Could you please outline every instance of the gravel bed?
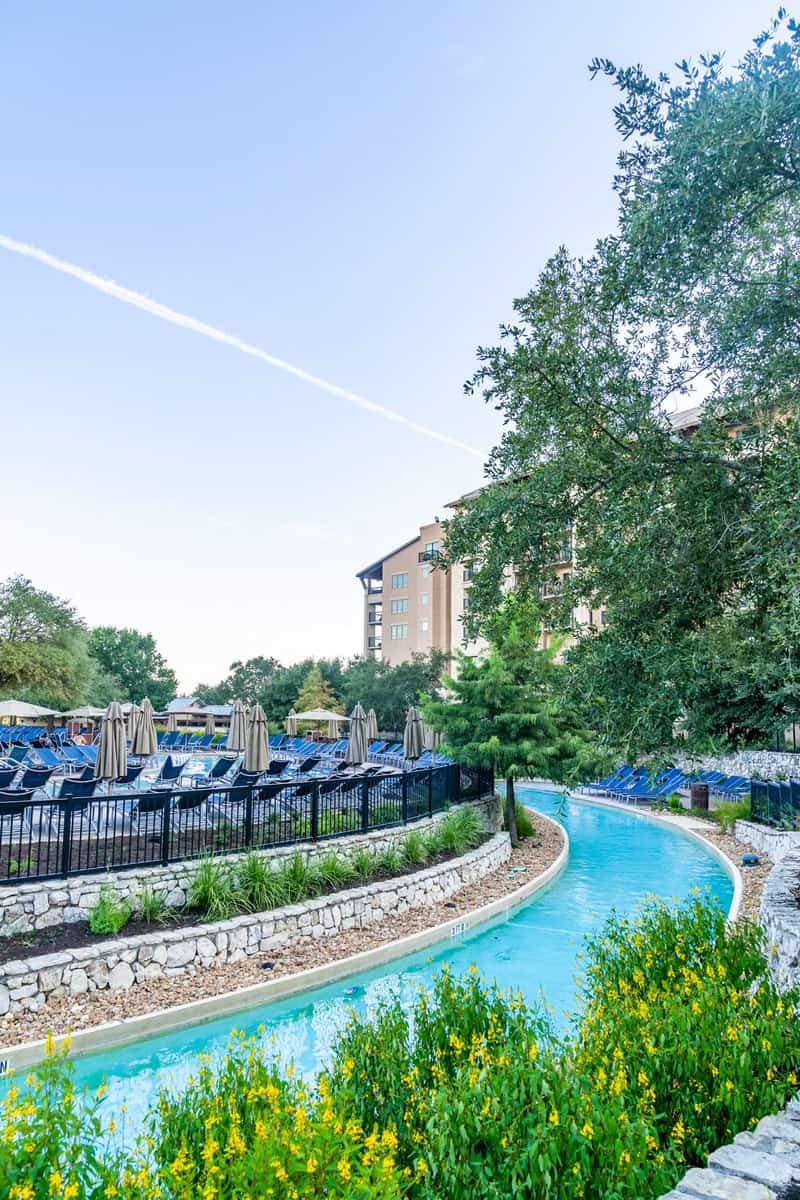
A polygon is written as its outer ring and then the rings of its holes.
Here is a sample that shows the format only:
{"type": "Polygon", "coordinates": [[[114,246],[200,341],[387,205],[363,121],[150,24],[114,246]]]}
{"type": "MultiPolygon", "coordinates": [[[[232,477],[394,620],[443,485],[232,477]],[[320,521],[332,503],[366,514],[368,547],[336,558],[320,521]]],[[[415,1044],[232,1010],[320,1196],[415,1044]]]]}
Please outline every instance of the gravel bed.
{"type": "Polygon", "coordinates": [[[704,837],[715,845],[739,870],[743,880],[743,893],[742,902],[737,921],[746,919],[757,920],[759,915],[762,891],[767,877],[773,866],[772,862],[762,851],[757,851],[749,844],[739,841],[731,834],[722,832],[716,823],[704,820],[697,823],[704,837]],[[741,866],[742,855],[749,852],[757,854],[759,861],[759,866],[741,866]]]}
{"type": "Polygon", "coordinates": [[[522,841],[507,865],[455,893],[448,900],[393,916],[360,930],[349,930],[331,937],[270,952],[268,961],[273,964],[270,970],[263,969],[264,954],[183,975],[149,981],[125,991],[100,991],[52,1001],[39,1011],[9,1014],[0,1018],[0,1046],[8,1047],[43,1038],[50,1032],[56,1036],[89,1028],[103,1023],[180,1005],[197,999],[218,995],[280,976],[286,976],[388,943],[468,913],[480,906],[509,894],[545,871],[556,860],[564,843],[561,827],[538,814],[535,818],[536,836],[522,841]],[[511,873],[511,867],[526,867],[525,873],[511,873]]]}

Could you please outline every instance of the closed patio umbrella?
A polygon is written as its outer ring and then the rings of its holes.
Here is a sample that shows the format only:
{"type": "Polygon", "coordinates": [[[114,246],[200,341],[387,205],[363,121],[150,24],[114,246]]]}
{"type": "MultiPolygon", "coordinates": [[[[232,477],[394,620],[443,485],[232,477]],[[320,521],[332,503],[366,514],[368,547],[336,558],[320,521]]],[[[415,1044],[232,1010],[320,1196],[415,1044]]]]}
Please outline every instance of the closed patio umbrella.
{"type": "Polygon", "coordinates": [[[345,757],[345,763],[353,765],[361,764],[366,761],[368,754],[368,749],[366,727],[366,715],[363,708],[359,702],[354,709],[350,717],[350,733],[347,751],[345,757]]]}
{"type": "Polygon", "coordinates": [[[338,739],[339,735],[339,728],[338,721],[332,718],[328,722],[328,737],[334,739],[338,739]]]}
{"type": "Polygon", "coordinates": [[[236,700],[232,708],[229,731],[227,741],[227,749],[238,753],[244,750],[246,745],[246,717],[244,705],[240,700],[236,700]]]}
{"type": "Polygon", "coordinates": [[[132,701],[128,710],[127,719],[128,737],[133,743],[139,718],[141,714],[141,709],[132,701]]]}
{"type": "Polygon", "coordinates": [[[423,751],[423,733],[421,720],[416,708],[412,705],[407,712],[403,741],[404,757],[409,760],[419,759],[423,751]]]}
{"type": "Polygon", "coordinates": [[[246,742],[243,766],[245,771],[254,771],[260,773],[268,769],[270,761],[268,738],[268,728],[265,714],[261,705],[256,703],[250,711],[247,722],[246,742]]]}
{"type": "Polygon", "coordinates": [[[148,757],[157,753],[158,743],[153,714],[153,709],[150,700],[146,697],[142,701],[131,747],[131,754],[140,757],[148,757]]]}
{"type": "Polygon", "coordinates": [[[174,712],[169,712],[167,719],[167,724],[166,728],[168,733],[177,732],[178,729],[177,716],[174,712]]]}
{"type": "Polygon", "coordinates": [[[286,720],[286,731],[287,735],[293,738],[297,736],[297,727],[296,710],[292,706],[286,720]]]}
{"type": "Polygon", "coordinates": [[[213,713],[206,714],[205,723],[205,735],[214,735],[216,731],[215,717],[213,713]]]}
{"type": "Polygon", "coordinates": [[[102,720],[100,737],[95,766],[95,779],[109,781],[109,791],[112,782],[126,775],[127,771],[127,746],[124,719],[120,703],[114,701],[109,706],[102,720]]]}
{"type": "Polygon", "coordinates": [[[370,708],[367,714],[367,724],[366,728],[368,743],[378,740],[378,728],[377,717],[374,708],[370,708]]]}

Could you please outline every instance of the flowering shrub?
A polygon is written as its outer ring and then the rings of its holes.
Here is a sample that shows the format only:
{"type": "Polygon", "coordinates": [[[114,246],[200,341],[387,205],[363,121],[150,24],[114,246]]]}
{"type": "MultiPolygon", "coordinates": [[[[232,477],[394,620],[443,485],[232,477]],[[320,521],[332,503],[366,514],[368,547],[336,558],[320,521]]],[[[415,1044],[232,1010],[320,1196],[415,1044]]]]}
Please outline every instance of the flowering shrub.
{"type": "Polygon", "coordinates": [[[688,1164],[784,1103],[796,1085],[800,1046],[795,994],[778,995],[769,978],[761,933],[751,925],[730,928],[712,901],[697,898],[678,911],[653,902],[635,920],[613,917],[587,947],[579,1015],[570,1035],[558,1038],[544,1013],[482,981],[474,967],[463,980],[443,971],[409,1011],[397,1000],[385,1004],[373,1020],[355,1020],[339,1040],[332,1063],[313,1089],[270,1060],[258,1041],[235,1037],[222,1064],[202,1060],[190,1085],[179,1094],[162,1091],[132,1152],[115,1148],[97,1114],[101,1094],[76,1096],[66,1052],[49,1047],[48,1060],[5,1098],[0,1139],[0,1195],[11,1200],[252,1200],[326,1197],[332,1200],[637,1200],[669,1190],[688,1164]]]}

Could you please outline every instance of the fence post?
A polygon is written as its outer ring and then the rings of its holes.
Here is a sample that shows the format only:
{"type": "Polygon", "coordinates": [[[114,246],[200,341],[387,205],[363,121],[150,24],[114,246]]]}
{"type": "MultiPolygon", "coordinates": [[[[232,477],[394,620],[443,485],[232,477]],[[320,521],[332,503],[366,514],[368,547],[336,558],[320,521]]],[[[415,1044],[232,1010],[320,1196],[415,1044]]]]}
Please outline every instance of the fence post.
{"type": "Polygon", "coordinates": [[[402,778],[401,789],[401,817],[404,824],[408,823],[408,798],[407,777],[404,771],[402,778]]]}
{"type": "Polygon", "coordinates": [[[61,873],[64,878],[68,877],[70,865],[71,851],[72,804],[72,800],[68,799],[65,804],[63,811],[62,844],[61,849],[61,873]]]}
{"type": "Polygon", "coordinates": [[[429,816],[431,816],[433,812],[433,769],[432,767],[428,769],[428,808],[429,816]]]}
{"type": "Polygon", "coordinates": [[[252,845],[253,831],[253,818],[254,788],[249,788],[246,796],[245,807],[244,840],[245,848],[249,849],[252,845]]]}
{"type": "Polygon", "coordinates": [[[167,866],[169,861],[170,823],[172,792],[166,791],[162,807],[161,853],[161,865],[167,866]]]}
{"type": "Polygon", "coordinates": [[[455,805],[459,803],[461,798],[460,793],[460,767],[456,762],[447,766],[448,776],[448,799],[451,805],[455,805]]]}
{"type": "Polygon", "coordinates": [[[361,785],[361,814],[362,832],[367,833],[369,826],[369,779],[365,779],[361,785]]]}
{"type": "Polygon", "coordinates": [[[313,786],[311,797],[310,832],[311,839],[314,841],[318,840],[319,834],[319,802],[320,796],[319,785],[319,781],[315,780],[313,786]]]}

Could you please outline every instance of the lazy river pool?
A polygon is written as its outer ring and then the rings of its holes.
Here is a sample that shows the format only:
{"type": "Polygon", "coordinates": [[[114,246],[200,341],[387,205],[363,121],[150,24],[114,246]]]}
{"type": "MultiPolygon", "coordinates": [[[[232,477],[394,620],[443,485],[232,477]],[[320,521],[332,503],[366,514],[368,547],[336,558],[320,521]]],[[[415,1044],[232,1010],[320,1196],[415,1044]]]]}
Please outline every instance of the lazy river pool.
{"type": "MultiPolygon", "coordinates": [[[[441,944],[314,990],[250,1010],[76,1059],[78,1081],[96,1088],[105,1078],[109,1090],[103,1106],[105,1116],[117,1115],[124,1103],[128,1112],[123,1123],[129,1132],[135,1132],[160,1083],[180,1087],[195,1069],[197,1054],[221,1055],[234,1028],[254,1034],[261,1025],[284,1061],[293,1060],[299,1070],[311,1076],[324,1062],[351,1009],[371,1013],[387,993],[397,991],[408,998],[446,962],[453,973],[463,973],[473,962],[486,977],[523,992],[527,1000],[545,999],[559,1024],[565,1024],[575,995],[576,958],[587,933],[600,927],[611,911],[630,912],[648,895],[684,899],[693,887],[708,888],[727,911],[733,897],[733,881],[720,863],[701,843],[674,828],[644,819],[639,815],[580,801],[568,801],[559,816],[570,837],[570,856],[565,870],[546,888],[501,917],[441,944]]],[[[528,786],[519,786],[519,799],[529,807],[553,816],[556,796],[528,786]]]]}

